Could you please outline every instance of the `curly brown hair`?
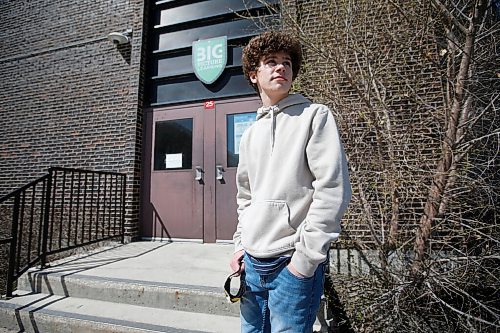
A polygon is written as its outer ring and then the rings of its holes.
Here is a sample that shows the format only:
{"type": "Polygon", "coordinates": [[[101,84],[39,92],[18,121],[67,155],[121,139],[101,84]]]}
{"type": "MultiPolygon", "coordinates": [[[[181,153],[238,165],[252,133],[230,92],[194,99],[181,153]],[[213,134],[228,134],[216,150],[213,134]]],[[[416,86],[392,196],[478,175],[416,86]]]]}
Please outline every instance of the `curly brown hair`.
{"type": "Polygon", "coordinates": [[[257,85],[251,82],[249,76],[251,71],[256,71],[260,65],[260,59],[273,53],[283,52],[288,54],[291,58],[292,62],[292,69],[293,73],[292,77],[293,81],[297,76],[300,70],[302,59],[302,52],[300,42],[294,37],[288,33],[273,31],[269,31],[252,38],[243,50],[242,57],[242,63],[244,76],[258,93],[257,85]]]}

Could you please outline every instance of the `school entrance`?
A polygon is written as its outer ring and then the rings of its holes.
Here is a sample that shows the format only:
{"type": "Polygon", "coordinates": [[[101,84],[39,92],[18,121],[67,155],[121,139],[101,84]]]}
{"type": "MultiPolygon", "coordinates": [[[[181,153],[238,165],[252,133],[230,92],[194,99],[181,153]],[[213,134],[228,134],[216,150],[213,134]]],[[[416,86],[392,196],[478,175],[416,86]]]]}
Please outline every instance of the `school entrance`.
{"type": "Polygon", "coordinates": [[[243,131],[255,121],[256,110],[260,105],[260,99],[253,97],[229,100],[201,102],[187,105],[150,109],[145,113],[145,145],[141,235],[146,239],[190,240],[208,242],[224,241],[231,240],[237,224],[235,175],[239,157],[239,144],[243,131]]]}

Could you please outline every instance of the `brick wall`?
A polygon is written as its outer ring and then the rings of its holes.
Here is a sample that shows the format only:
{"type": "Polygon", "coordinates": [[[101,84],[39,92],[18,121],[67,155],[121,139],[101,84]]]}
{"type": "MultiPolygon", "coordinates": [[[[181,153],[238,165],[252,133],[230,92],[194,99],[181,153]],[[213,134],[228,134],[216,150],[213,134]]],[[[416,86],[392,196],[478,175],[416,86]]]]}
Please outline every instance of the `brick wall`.
{"type": "Polygon", "coordinates": [[[50,166],[57,166],[121,172],[126,173],[128,183],[126,221],[128,236],[137,235],[138,225],[142,112],[143,43],[144,5],[142,0],[80,1],[23,0],[19,1],[0,1],[0,132],[0,197],[45,173],[50,166]],[[132,43],[116,47],[106,37],[109,32],[120,31],[133,28],[132,43]]]}
{"type": "MultiPolygon", "coordinates": [[[[16,1],[0,1],[0,183],[0,196],[45,173],[50,165],[124,172],[128,174],[127,217],[127,233],[132,236],[137,235],[142,144],[142,116],[146,45],[143,30],[150,2],[137,0],[79,1],[20,0],[16,1]],[[116,47],[105,38],[109,32],[122,30],[133,28],[132,45],[116,47]]],[[[304,68],[295,87],[316,101],[328,104],[335,110],[349,158],[354,197],[344,223],[351,236],[369,245],[376,243],[375,238],[386,238],[392,212],[398,214],[401,235],[411,237],[422,210],[439,146],[443,112],[442,91],[438,67],[439,57],[433,40],[423,39],[423,27],[384,1],[286,1],[283,18],[286,25],[293,26],[296,19],[306,40],[304,68]],[[368,96],[372,101],[377,92],[366,86],[368,64],[377,79],[378,88],[383,88],[385,103],[372,103],[368,108],[361,97],[368,96]],[[364,206],[360,194],[360,186],[368,186],[363,189],[366,201],[364,206]],[[398,201],[397,212],[391,202],[396,196],[398,201]],[[343,66],[332,66],[332,62],[340,60],[343,66]],[[397,183],[393,183],[392,173],[397,173],[397,183]],[[341,71],[340,67],[352,74],[351,78],[341,71]],[[347,33],[347,26],[351,27],[352,36],[347,33]],[[367,207],[373,215],[367,217],[367,207]]]]}

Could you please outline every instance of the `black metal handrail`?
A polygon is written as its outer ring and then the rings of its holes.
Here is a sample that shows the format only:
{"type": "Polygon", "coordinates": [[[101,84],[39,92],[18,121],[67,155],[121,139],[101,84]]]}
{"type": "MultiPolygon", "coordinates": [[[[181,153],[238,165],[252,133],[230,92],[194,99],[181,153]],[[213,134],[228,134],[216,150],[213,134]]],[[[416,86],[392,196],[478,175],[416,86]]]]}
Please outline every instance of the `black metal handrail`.
{"type": "Polygon", "coordinates": [[[125,196],[126,190],[126,175],[119,173],[55,167],[50,169],[48,174],[0,198],[0,219],[4,220],[1,225],[11,225],[10,235],[4,237],[0,236],[0,245],[9,244],[6,290],[6,297],[11,298],[17,279],[25,272],[39,262],[43,268],[46,264],[47,256],[53,254],[97,242],[119,237],[124,242],[125,196]]]}

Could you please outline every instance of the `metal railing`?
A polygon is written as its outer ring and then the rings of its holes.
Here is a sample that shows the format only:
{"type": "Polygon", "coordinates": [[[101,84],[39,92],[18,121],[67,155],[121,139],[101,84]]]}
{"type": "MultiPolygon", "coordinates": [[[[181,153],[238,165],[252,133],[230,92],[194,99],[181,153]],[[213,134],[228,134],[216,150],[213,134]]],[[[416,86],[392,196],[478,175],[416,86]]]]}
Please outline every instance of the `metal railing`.
{"type": "Polygon", "coordinates": [[[8,247],[8,260],[5,293],[6,298],[11,298],[17,280],[24,272],[38,263],[44,268],[49,255],[97,242],[120,237],[124,242],[124,227],[126,178],[125,174],[56,167],[50,168],[48,174],[16,190],[0,199],[0,225],[4,229],[10,227],[10,233],[6,230],[0,230],[0,246],[8,247]]]}

